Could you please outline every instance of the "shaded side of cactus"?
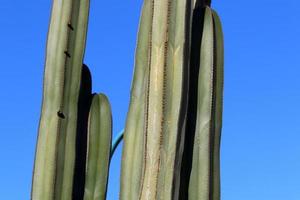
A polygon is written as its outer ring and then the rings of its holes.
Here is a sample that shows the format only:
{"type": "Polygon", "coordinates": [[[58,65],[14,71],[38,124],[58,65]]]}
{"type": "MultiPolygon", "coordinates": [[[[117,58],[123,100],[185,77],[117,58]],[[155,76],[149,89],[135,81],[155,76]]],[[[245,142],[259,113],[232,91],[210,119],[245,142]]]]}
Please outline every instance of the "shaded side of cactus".
{"type": "Polygon", "coordinates": [[[54,0],[53,4],[47,44],[46,57],[42,111],[40,122],[33,178],[32,194],[31,199],[72,199],[72,190],[75,160],[77,112],[82,63],[85,45],[89,6],[89,1],[81,1],[61,0],[63,1],[54,0]]]}
{"type": "Polygon", "coordinates": [[[198,82],[199,66],[200,58],[199,60],[203,29],[204,13],[205,9],[201,6],[197,5],[193,11],[191,34],[190,64],[189,67],[189,89],[188,108],[186,126],[185,142],[184,146],[184,150],[182,158],[181,172],[180,185],[180,199],[187,199],[188,193],[190,174],[192,166],[193,154],[193,147],[195,132],[197,113],[197,104],[198,82]]]}
{"type": "Polygon", "coordinates": [[[82,68],[82,73],[80,90],[78,102],[78,106],[77,121],[78,119],[77,128],[76,140],[75,165],[73,183],[73,191],[72,200],[82,200],[84,195],[86,164],[87,140],[87,134],[88,118],[91,104],[92,96],[92,80],[90,71],[88,67],[84,64],[82,68]]]}
{"type": "Polygon", "coordinates": [[[88,126],[88,140],[87,153],[86,176],[85,181],[84,200],[105,200],[106,198],[107,181],[108,177],[108,171],[110,156],[111,145],[112,123],[111,109],[107,97],[102,94],[94,95],[91,106],[89,115],[88,126]]]}

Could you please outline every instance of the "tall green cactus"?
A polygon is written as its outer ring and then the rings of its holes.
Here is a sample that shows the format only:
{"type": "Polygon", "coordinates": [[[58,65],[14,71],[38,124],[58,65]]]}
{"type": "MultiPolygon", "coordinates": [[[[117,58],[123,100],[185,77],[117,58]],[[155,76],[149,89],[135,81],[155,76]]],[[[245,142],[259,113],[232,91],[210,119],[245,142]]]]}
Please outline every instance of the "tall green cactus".
{"type": "MultiPolygon", "coordinates": [[[[214,176],[206,180],[203,174],[198,183],[204,187],[214,185],[214,191],[219,194],[219,145],[221,124],[222,74],[222,46],[220,24],[215,13],[214,15],[215,23],[205,14],[203,32],[201,51],[197,57],[200,61],[199,74],[186,74],[189,69],[189,51],[196,49],[190,46],[191,22],[190,18],[195,2],[187,1],[171,1],[145,0],[141,20],[136,57],[136,64],[131,95],[131,100],[125,132],[122,166],[121,189],[120,199],[179,199],[180,171],[185,134],[194,134],[196,138],[194,144],[188,144],[194,147],[193,159],[191,169],[191,183],[187,183],[190,193],[189,198],[193,197],[197,188],[194,183],[197,176],[201,176],[201,169],[207,167],[212,161],[214,168],[214,176]],[[187,76],[199,81],[199,88],[198,97],[189,96],[198,100],[198,113],[193,123],[197,123],[195,133],[186,132],[185,124],[186,118],[188,81],[187,76]],[[199,127],[202,123],[206,124],[205,118],[215,124],[207,134],[199,133],[199,127]],[[208,145],[213,136],[214,140],[214,147],[203,148],[208,156],[206,161],[202,156],[197,156],[199,146],[208,145]],[[213,103],[203,103],[213,94],[213,103]],[[213,109],[214,114],[204,113],[203,109],[213,109]],[[210,68],[214,71],[216,77],[211,77],[210,68]],[[202,90],[203,86],[210,86],[211,88],[202,90]],[[199,159],[201,160],[199,166],[195,166],[199,159]],[[136,123],[137,118],[140,122],[136,123]]],[[[216,194],[214,199],[218,199],[220,195],[216,194]]],[[[211,3],[202,4],[196,6],[203,6],[211,3]]],[[[207,7],[206,13],[211,11],[207,7]]]]}
{"type": "Polygon", "coordinates": [[[54,0],[53,4],[47,44],[44,85],[42,112],[40,122],[35,164],[33,180],[32,195],[32,199],[46,200],[49,199],[71,199],[75,158],[75,147],[77,115],[77,108],[79,92],[81,72],[86,36],[89,6],[89,0],[74,1],[70,0],[54,0]]]}
{"type": "Polygon", "coordinates": [[[182,146],[186,108],[185,103],[187,100],[187,78],[188,62],[187,57],[189,50],[189,26],[192,4],[188,1],[171,1],[145,0],[141,19],[138,44],[136,55],[136,63],[135,72],[131,94],[131,102],[125,132],[125,141],[123,153],[121,185],[121,199],[142,199],[146,198],[153,199],[171,199],[179,191],[172,188],[176,187],[179,178],[178,169],[181,160],[182,148],[177,148],[178,143],[182,146]],[[135,119],[140,119],[140,123],[135,123],[135,119]],[[137,152],[135,148],[140,149],[137,152]]]}
{"type": "MultiPolygon", "coordinates": [[[[223,61],[223,38],[220,20],[215,11],[211,9],[209,0],[144,0],[139,30],[135,61],[135,68],[131,91],[130,105],[124,133],[124,145],[122,157],[120,200],[176,200],[181,199],[220,200],[220,140],[222,121],[223,61]]],[[[82,65],[85,45],[89,6],[89,1],[54,0],[48,38],[45,71],[43,101],[33,178],[32,200],[72,199],[79,200],[106,199],[108,172],[110,157],[117,145],[111,145],[112,122],[110,105],[105,95],[91,95],[91,76],[87,66],[82,65]]]]}
{"type": "Polygon", "coordinates": [[[223,45],[222,32],[219,19],[216,13],[208,7],[205,10],[204,23],[201,48],[200,53],[200,67],[198,81],[198,105],[196,127],[194,146],[193,159],[189,191],[189,199],[194,200],[205,200],[207,199],[216,200],[220,199],[220,178],[219,159],[220,137],[222,118],[222,110],[223,64],[223,45]]]}

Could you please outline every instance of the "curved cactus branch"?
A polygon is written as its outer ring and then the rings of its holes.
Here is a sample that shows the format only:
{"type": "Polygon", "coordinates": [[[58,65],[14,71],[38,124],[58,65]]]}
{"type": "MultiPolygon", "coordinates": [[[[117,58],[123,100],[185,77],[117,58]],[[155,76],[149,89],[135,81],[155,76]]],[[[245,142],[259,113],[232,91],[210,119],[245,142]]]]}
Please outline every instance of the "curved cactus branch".
{"type": "Polygon", "coordinates": [[[114,139],[112,143],[111,151],[110,155],[110,159],[111,159],[116,149],[120,143],[123,139],[124,133],[124,128],[123,131],[122,129],[114,139]]]}

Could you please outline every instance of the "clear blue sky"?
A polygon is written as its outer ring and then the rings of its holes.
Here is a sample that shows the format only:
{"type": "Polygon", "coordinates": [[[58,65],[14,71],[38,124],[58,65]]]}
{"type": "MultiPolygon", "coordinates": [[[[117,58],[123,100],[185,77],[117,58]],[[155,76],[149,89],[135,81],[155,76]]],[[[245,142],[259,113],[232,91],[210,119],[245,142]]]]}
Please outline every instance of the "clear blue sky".
{"type": "MultiPolygon", "coordinates": [[[[225,82],[224,105],[224,122],[222,140],[222,200],[300,200],[300,194],[300,89],[300,2],[296,0],[285,1],[279,0],[243,1],[239,0],[214,0],[212,6],[218,11],[223,23],[225,38],[225,82]]],[[[0,58],[1,62],[0,95],[0,160],[0,189],[1,199],[12,200],[29,199],[34,155],[41,104],[45,45],[51,4],[50,0],[37,1],[11,0],[1,0],[0,11],[0,58]]],[[[103,92],[108,95],[112,105],[114,125],[114,134],[123,128],[128,107],[129,91],[132,76],[135,44],[140,9],[142,0],[110,1],[100,1],[92,0],[85,62],[91,69],[93,76],[93,87],[95,92],[103,92]]],[[[108,200],[117,200],[119,187],[118,180],[120,168],[120,147],[112,161],[108,196],[108,200]]]]}

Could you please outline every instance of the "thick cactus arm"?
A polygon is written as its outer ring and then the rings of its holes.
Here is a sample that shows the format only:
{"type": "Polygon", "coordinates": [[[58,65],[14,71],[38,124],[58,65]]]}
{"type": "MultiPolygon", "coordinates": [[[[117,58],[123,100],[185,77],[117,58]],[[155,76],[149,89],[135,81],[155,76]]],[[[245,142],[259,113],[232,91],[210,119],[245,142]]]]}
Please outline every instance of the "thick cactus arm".
{"type": "Polygon", "coordinates": [[[212,14],[211,10],[207,7],[205,11],[203,31],[201,47],[200,54],[200,66],[198,80],[198,95],[196,127],[194,143],[193,157],[192,168],[190,177],[189,192],[189,200],[210,200],[211,190],[211,151],[212,129],[212,123],[213,91],[213,86],[214,46],[214,36],[212,14]]]}
{"type": "Polygon", "coordinates": [[[213,185],[212,200],[220,200],[220,144],[221,138],[222,120],[223,98],[223,85],[224,79],[223,81],[224,73],[224,47],[222,27],[220,19],[217,13],[213,9],[212,12],[213,16],[214,32],[214,87],[214,111],[213,109],[214,115],[214,134],[213,155],[213,185]]]}
{"type": "Polygon", "coordinates": [[[126,125],[124,135],[124,141],[122,155],[121,180],[120,200],[138,199],[138,197],[141,185],[141,177],[143,166],[144,136],[144,128],[146,108],[146,103],[145,103],[147,91],[147,87],[149,72],[148,68],[150,49],[150,41],[152,21],[152,0],[145,0],[143,5],[139,28],[135,60],[135,66],[134,75],[132,83],[129,111],[127,115],[126,125]]]}
{"type": "Polygon", "coordinates": [[[108,174],[110,155],[111,142],[112,124],[111,110],[109,102],[106,96],[102,94],[94,95],[92,102],[89,115],[88,128],[88,143],[87,154],[86,177],[84,195],[84,200],[106,200],[106,193],[108,174]]]}
{"type": "Polygon", "coordinates": [[[57,163],[58,161],[56,184],[56,193],[61,194],[60,198],[64,200],[66,199],[70,199],[70,194],[72,194],[72,190],[74,173],[74,167],[76,155],[75,156],[76,140],[77,116],[78,101],[80,81],[82,61],[84,54],[88,21],[89,9],[89,1],[82,0],[80,1],[73,1],[72,10],[73,10],[71,19],[68,25],[69,29],[73,30],[70,34],[69,42],[67,51],[70,56],[66,63],[66,70],[64,91],[63,112],[67,117],[66,123],[62,123],[60,130],[61,138],[60,142],[58,144],[58,154],[57,163]]]}
{"type": "Polygon", "coordinates": [[[72,195],[72,190],[75,154],[75,145],[77,114],[77,107],[80,83],[81,71],[86,35],[89,1],[54,0],[53,4],[47,44],[44,80],[43,102],[39,130],[32,188],[32,199],[71,199],[72,195]]]}
{"type": "Polygon", "coordinates": [[[157,1],[159,0],[152,0],[152,10],[153,14],[150,47],[149,70],[148,92],[147,95],[146,106],[147,112],[145,118],[145,142],[144,169],[142,179],[142,185],[140,199],[156,199],[157,193],[157,183],[159,170],[161,142],[164,104],[164,84],[166,56],[168,49],[166,41],[168,34],[168,26],[170,15],[170,2],[167,0],[157,1]]]}
{"type": "Polygon", "coordinates": [[[180,169],[181,157],[183,149],[184,124],[187,106],[186,105],[187,101],[188,63],[191,10],[195,3],[191,1],[168,1],[146,0],[144,3],[143,14],[141,20],[147,20],[146,23],[141,23],[136,57],[142,60],[136,60],[136,66],[132,92],[132,99],[126,125],[124,143],[122,166],[121,198],[128,199],[161,199],[168,199],[177,198],[177,190],[172,189],[179,186],[179,170],[175,171],[176,169],[180,169]],[[131,113],[134,109],[137,110],[134,106],[139,104],[142,110],[141,114],[137,112],[131,113]],[[128,146],[142,149],[140,150],[134,150],[132,154],[128,150],[128,146]],[[133,132],[137,130],[140,134],[134,134],[127,131],[134,126],[133,132]],[[135,183],[130,186],[128,180],[134,180],[135,183]],[[136,140],[144,146],[138,145],[134,145],[136,140]],[[142,75],[139,76],[140,69],[144,70],[142,75]],[[139,174],[134,176],[130,179],[130,174],[139,174]],[[144,95],[140,97],[140,91],[143,91],[144,95]],[[137,64],[143,64],[143,69],[137,64]],[[128,139],[130,135],[136,137],[131,137],[131,141],[128,139]],[[137,160],[136,151],[139,155],[137,160]],[[138,103],[134,104],[135,99],[138,103]],[[144,153],[141,157],[140,152],[144,153]],[[138,171],[132,172],[133,169],[138,171]]]}
{"type": "Polygon", "coordinates": [[[192,168],[189,189],[189,199],[210,200],[220,200],[220,138],[222,122],[222,105],[223,83],[223,68],[224,62],[223,56],[224,52],[223,47],[223,38],[221,24],[217,14],[207,7],[205,11],[204,25],[202,38],[202,42],[200,56],[200,67],[198,81],[198,105],[195,136],[192,168]]]}
{"type": "Polygon", "coordinates": [[[52,11],[51,15],[46,52],[46,60],[44,76],[43,95],[43,101],[39,129],[38,140],[36,150],[34,171],[33,178],[31,199],[53,199],[54,193],[54,185],[56,165],[56,145],[58,138],[58,131],[57,131],[60,121],[60,116],[63,117],[60,112],[60,108],[63,94],[62,87],[63,89],[64,73],[64,64],[65,58],[58,60],[58,52],[64,52],[67,45],[66,39],[69,31],[61,23],[66,23],[67,25],[71,11],[70,5],[59,1],[53,1],[52,11]],[[64,37],[63,43],[59,40],[64,37]]]}
{"type": "Polygon", "coordinates": [[[189,64],[190,43],[191,25],[191,18],[193,2],[189,1],[174,0],[169,3],[169,19],[166,43],[167,45],[165,61],[164,90],[164,103],[162,131],[160,153],[160,161],[157,191],[157,199],[178,199],[180,178],[180,169],[182,157],[185,132],[185,122],[187,113],[189,64]]]}
{"type": "Polygon", "coordinates": [[[113,139],[112,144],[110,156],[110,160],[111,159],[114,153],[118,146],[121,142],[123,140],[124,134],[124,130],[123,130],[121,131],[120,131],[116,137],[116,138],[113,139]]]}

